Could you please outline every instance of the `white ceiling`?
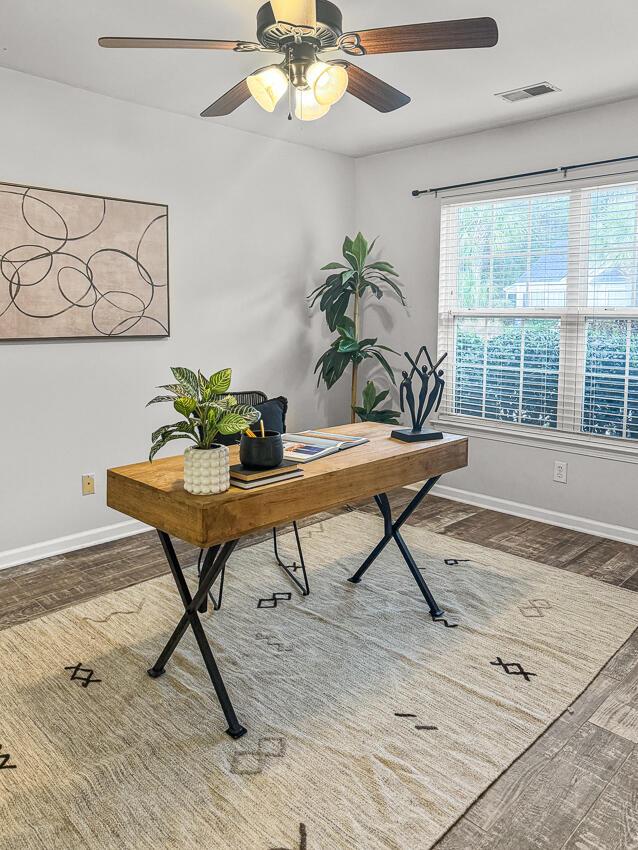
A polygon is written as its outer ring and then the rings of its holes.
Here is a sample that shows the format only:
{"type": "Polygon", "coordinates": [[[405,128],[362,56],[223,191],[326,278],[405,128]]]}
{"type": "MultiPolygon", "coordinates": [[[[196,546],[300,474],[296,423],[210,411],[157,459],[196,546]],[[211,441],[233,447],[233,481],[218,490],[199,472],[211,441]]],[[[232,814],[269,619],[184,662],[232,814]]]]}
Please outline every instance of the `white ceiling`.
{"type": "MultiPolygon", "coordinates": [[[[250,100],[229,118],[209,119],[263,135],[357,156],[521,121],[638,95],[638,2],[634,0],[399,0],[341,0],[345,30],[477,16],[494,16],[500,27],[500,43],[493,49],[368,56],[354,61],[412,96],[411,105],[385,116],[347,95],[326,117],[314,123],[287,122],[285,103],[271,116],[250,100]],[[516,104],[505,103],[493,94],[546,80],[563,91],[516,104]]],[[[96,44],[99,35],[186,37],[254,40],[258,0],[3,0],[0,15],[0,65],[134,102],[194,116],[264,61],[259,55],[216,51],[104,50],[96,44]]]]}

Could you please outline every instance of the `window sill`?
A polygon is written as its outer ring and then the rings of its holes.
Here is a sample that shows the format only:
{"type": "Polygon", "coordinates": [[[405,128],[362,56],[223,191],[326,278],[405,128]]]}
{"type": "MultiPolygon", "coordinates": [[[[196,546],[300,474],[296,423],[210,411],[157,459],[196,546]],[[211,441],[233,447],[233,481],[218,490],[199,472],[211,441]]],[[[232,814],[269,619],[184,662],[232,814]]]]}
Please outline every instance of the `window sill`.
{"type": "Polygon", "coordinates": [[[437,420],[430,423],[440,429],[451,433],[472,436],[484,439],[555,450],[559,449],[566,453],[597,457],[621,462],[638,463],[638,441],[630,441],[622,439],[593,437],[562,431],[552,431],[523,426],[516,426],[508,424],[459,416],[441,415],[437,420]]]}

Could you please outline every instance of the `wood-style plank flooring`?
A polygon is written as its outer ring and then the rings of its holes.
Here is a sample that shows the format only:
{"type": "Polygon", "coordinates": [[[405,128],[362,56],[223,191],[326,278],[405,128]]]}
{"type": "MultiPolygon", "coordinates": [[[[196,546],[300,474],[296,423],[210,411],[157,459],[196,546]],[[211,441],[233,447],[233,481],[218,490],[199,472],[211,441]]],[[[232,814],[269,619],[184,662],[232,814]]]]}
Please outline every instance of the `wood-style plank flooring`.
{"type": "MultiPolygon", "coordinates": [[[[553,724],[520,759],[501,776],[437,845],[437,850],[638,850],[638,630],[566,713],[553,724]]],[[[638,547],[431,496],[414,513],[410,521],[414,525],[638,591],[638,547]]],[[[166,573],[168,569],[155,533],[145,534],[0,571],[0,629],[166,573]]],[[[406,504],[415,493],[401,489],[390,495],[395,510],[406,504]]],[[[177,550],[185,564],[195,563],[197,552],[184,543],[177,550]]],[[[266,535],[260,534],[242,541],[242,546],[250,545],[266,535]]],[[[358,504],[359,509],[376,513],[375,504],[358,504]]],[[[321,521],[323,514],[303,524],[321,521]]]]}

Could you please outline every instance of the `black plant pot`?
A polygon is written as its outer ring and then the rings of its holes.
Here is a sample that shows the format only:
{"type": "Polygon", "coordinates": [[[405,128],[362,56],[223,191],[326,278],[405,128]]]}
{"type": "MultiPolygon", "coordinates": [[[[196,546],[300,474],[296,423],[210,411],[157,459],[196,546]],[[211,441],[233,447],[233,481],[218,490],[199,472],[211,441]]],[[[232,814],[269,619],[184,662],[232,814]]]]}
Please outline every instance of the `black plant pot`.
{"type": "Polygon", "coordinates": [[[243,466],[249,469],[272,469],[280,466],[283,460],[284,453],[282,435],[274,431],[265,431],[266,437],[257,436],[252,438],[242,433],[240,445],[240,460],[243,466]]]}

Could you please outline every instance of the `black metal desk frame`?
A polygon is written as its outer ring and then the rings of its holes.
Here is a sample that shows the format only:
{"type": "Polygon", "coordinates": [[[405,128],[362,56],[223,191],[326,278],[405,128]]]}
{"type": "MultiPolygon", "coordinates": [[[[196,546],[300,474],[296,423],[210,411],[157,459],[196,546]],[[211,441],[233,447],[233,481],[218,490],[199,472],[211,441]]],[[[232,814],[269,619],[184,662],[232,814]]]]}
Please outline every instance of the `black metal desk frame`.
{"type": "Polygon", "coordinates": [[[227,733],[235,739],[243,736],[247,731],[239,722],[204,631],[198,612],[206,605],[208,592],[224,568],[228,559],[236,547],[238,540],[212,547],[207,551],[202,568],[198,590],[192,596],[169,535],[158,529],[158,534],[184,607],[185,611],[169,640],[153,667],[148,670],[149,677],[156,678],[164,674],[167,663],[189,627],[193,630],[198,646],[228,725],[227,733]]]}
{"type": "Polygon", "coordinates": [[[431,616],[435,618],[443,616],[444,612],[437,604],[405,541],[400,533],[400,529],[436,483],[441,476],[429,478],[393,524],[391,508],[387,495],[383,493],[374,497],[384,520],[385,530],[384,536],[354,575],[348,581],[355,584],[359,583],[368,569],[392,539],[394,539],[412,575],[429,607],[431,616]]]}
{"type": "MultiPolygon", "coordinates": [[[[209,592],[218,577],[223,574],[228,560],[239,540],[216,545],[208,549],[201,565],[198,590],[192,596],[170,537],[167,533],[158,529],[158,534],[172,574],[184,607],[184,613],[158,659],[148,671],[149,676],[156,678],[164,674],[166,665],[189,627],[193,632],[219,702],[228,724],[227,734],[236,739],[241,737],[248,731],[239,723],[198,614],[206,610],[209,592]]],[[[444,613],[435,600],[400,532],[401,528],[439,479],[439,475],[428,480],[393,523],[389,498],[384,492],[374,497],[383,517],[385,529],[384,536],[349,581],[356,584],[360,582],[364,574],[390,541],[394,539],[410,571],[429,607],[432,618],[441,617],[444,613]]]]}

